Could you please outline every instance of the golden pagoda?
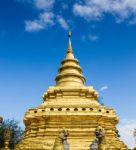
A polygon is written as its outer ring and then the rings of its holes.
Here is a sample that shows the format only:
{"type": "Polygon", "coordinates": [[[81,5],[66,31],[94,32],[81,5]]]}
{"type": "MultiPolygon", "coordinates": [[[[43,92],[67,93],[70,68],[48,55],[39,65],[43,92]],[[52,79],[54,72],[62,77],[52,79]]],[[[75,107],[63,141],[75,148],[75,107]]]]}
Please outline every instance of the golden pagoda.
{"type": "MultiPolygon", "coordinates": [[[[22,141],[16,146],[16,150],[54,150],[54,143],[56,138],[58,134],[61,129],[66,129],[69,134],[67,138],[69,145],[69,150],[90,150],[90,146],[96,138],[96,131],[100,126],[104,131],[105,146],[107,144],[107,150],[127,150],[127,146],[119,139],[117,132],[116,125],[118,124],[119,120],[114,110],[101,104],[97,101],[99,96],[98,92],[91,86],[85,86],[85,82],[86,80],[82,73],[82,69],[78,61],[74,56],[71,43],[71,34],[69,31],[69,39],[67,51],[65,59],[62,62],[55,80],[57,85],[49,87],[49,88],[43,95],[43,100],[44,100],[42,104],[36,108],[32,108],[27,111],[24,118],[24,122],[26,127],[24,137],[22,141]]],[[[98,148],[102,150],[106,150],[106,149],[98,148]]],[[[61,150],[60,148],[56,150],[61,150]]]]}

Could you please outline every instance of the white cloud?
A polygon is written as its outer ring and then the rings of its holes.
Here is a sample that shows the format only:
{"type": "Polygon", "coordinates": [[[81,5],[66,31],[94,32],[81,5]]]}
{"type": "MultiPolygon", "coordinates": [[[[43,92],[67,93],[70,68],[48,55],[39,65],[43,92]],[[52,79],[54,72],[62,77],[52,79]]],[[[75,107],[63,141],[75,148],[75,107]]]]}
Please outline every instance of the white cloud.
{"type": "Polygon", "coordinates": [[[122,120],[121,120],[119,125],[118,126],[120,136],[121,134],[121,138],[129,147],[130,148],[134,148],[135,146],[135,141],[133,135],[134,130],[136,127],[136,119],[130,119],[132,120],[128,119],[124,119],[122,120]]]}
{"type": "Polygon", "coordinates": [[[42,23],[37,20],[33,20],[35,21],[25,21],[25,30],[29,32],[36,31],[38,31],[44,28],[43,24],[40,24],[42,23]]]}
{"type": "Polygon", "coordinates": [[[74,7],[74,14],[77,15],[78,15],[85,18],[87,20],[91,20],[89,19],[93,20],[97,20],[100,19],[102,14],[100,14],[102,13],[98,11],[100,10],[96,10],[99,8],[94,7],[86,6],[88,5],[75,4],[74,7]]]}
{"type": "MultiPolygon", "coordinates": [[[[25,30],[29,32],[39,31],[40,30],[45,29],[50,26],[55,25],[53,24],[58,23],[63,29],[68,30],[69,26],[67,22],[63,17],[59,15],[54,13],[54,9],[53,9],[55,2],[55,0],[27,0],[29,1],[25,0],[17,0],[19,1],[26,2],[30,4],[40,11],[40,13],[38,19],[32,20],[26,20],[25,23],[25,30]]],[[[63,3],[62,4],[62,9],[67,9],[67,4],[63,3]]]]}
{"type": "Polygon", "coordinates": [[[108,89],[110,88],[108,86],[104,86],[102,87],[101,87],[99,91],[109,90],[108,89]]]}
{"type": "Polygon", "coordinates": [[[63,29],[68,30],[69,28],[68,24],[65,19],[61,16],[57,16],[58,21],[62,28],[65,28],[63,29]]]}
{"type": "Polygon", "coordinates": [[[83,0],[84,3],[75,3],[73,7],[73,11],[76,16],[80,16],[84,18],[89,21],[90,20],[102,20],[105,15],[106,14],[110,14],[115,17],[117,22],[121,22],[127,20],[131,21],[136,20],[136,0],[83,0]]]}
{"type": "Polygon", "coordinates": [[[44,29],[45,29],[50,26],[54,25],[55,19],[55,15],[53,11],[54,3],[55,5],[55,0],[16,0],[19,2],[27,3],[31,5],[33,5],[31,6],[39,10],[39,14],[37,19],[31,20],[26,20],[25,23],[25,31],[31,32],[38,31],[44,29]]]}
{"type": "Polygon", "coordinates": [[[54,14],[51,12],[45,12],[41,14],[40,15],[40,19],[45,25],[45,26],[49,25],[53,25],[54,23],[53,18],[54,20],[54,14]]]}
{"type": "Polygon", "coordinates": [[[87,40],[89,40],[93,42],[97,41],[99,38],[99,36],[98,35],[90,34],[88,35],[82,35],[81,39],[84,41],[87,40]]]}
{"type": "Polygon", "coordinates": [[[42,10],[49,10],[53,8],[55,1],[56,0],[15,0],[22,3],[26,3],[30,4],[36,8],[42,10]]]}
{"type": "Polygon", "coordinates": [[[97,41],[99,38],[99,36],[95,35],[89,35],[89,39],[92,41],[97,41]]]}
{"type": "Polygon", "coordinates": [[[31,20],[25,21],[25,30],[29,32],[37,31],[47,28],[48,26],[52,26],[54,23],[54,14],[51,12],[43,12],[45,13],[41,13],[38,20],[29,21],[31,20]]]}
{"type": "Polygon", "coordinates": [[[55,0],[34,0],[34,4],[36,8],[45,10],[49,10],[52,9],[55,2],[55,0]]]}
{"type": "MultiPolygon", "coordinates": [[[[73,12],[75,16],[79,16],[86,19],[88,21],[94,20],[95,21],[101,21],[105,16],[107,14],[114,16],[117,23],[122,23],[120,22],[126,21],[130,24],[136,24],[136,0],[79,0],[73,3],[73,12]]],[[[60,24],[60,26],[66,30],[69,28],[68,22],[64,16],[62,17],[60,14],[67,9],[67,10],[71,10],[72,9],[68,9],[68,2],[59,1],[55,0],[15,0],[19,2],[27,3],[39,11],[36,11],[40,14],[38,14],[39,18],[38,19],[30,20],[25,21],[26,27],[25,26],[26,31],[38,31],[42,29],[44,29],[56,23],[60,24]],[[54,14],[53,20],[49,18],[49,20],[46,18],[45,13],[50,13],[54,14]],[[55,4],[57,1],[59,7],[59,11],[57,12],[55,8],[55,4]],[[44,21],[47,20],[49,21],[44,21]]],[[[95,35],[88,35],[86,38],[92,40],[90,41],[95,41],[99,39],[99,36],[95,35]]],[[[82,39],[85,39],[83,36],[82,39]]]]}

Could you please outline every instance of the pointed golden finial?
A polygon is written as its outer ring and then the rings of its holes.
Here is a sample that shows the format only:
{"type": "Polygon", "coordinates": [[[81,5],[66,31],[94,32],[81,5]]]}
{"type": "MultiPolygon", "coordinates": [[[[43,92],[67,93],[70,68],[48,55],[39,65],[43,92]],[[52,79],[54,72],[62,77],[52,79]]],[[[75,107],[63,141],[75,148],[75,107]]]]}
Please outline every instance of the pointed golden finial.
{"type": "Polygon", "coordinates": [[[70,30],[68,33],[68,36],[69,40],[67,53],[73,53],[71,41],[71,38],[72,34],[70,30]]]}
{"type": "Polygon", "coordinates": [[[72,34],[70,30],[69,29],[68,36],[69,37],[71,37],[72,34]]]}
{"type": "Polygon", "coordinates": [[[71,33],[69,30],[68,35],[69,40],[68,45],[68,47],[65,59],[62,61],[61,66],[58,72],[58,74],[55,80],[56,80],[56,85],[59,86],[84,86],[85,82],[85,78],[82,73],[82,70],[77,59],[74,56],[72,48],[71,39],[71,33]]]}

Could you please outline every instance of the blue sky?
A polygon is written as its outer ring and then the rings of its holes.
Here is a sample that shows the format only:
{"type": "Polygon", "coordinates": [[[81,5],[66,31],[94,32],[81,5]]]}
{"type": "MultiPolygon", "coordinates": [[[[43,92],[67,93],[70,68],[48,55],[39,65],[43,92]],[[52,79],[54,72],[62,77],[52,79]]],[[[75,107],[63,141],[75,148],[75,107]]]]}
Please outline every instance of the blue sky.
{"type": "MultiPolygon", "coordinates": [[[[114,108],[122,121],[123,127],[120,124],[120,128],[125,130],[129,128],[136,127],[136,113],[135,109],[136,103],[136,78],[136,4],[136,0],[77,0],[73,1],[59,0],[0,0],[0,94],[0,115],[2,115],[6,118],[15,118],[22,122],[23,117],[26,110],[31,107],[35,107],[42,102],[42,93],[47,90],[50,85],[55,85],[54,79],[60,65],[60,61],[64,58],[68,41],[67,32],[70,28],[72,31],[72,44],[75,55],[79,60],[83,69],[84,74],[87,80],[86,85],[93,85],[100,93],[103,103],[114,108]]],[[[128,135],[132,137],[132,131],[128,131],[128,135]]],[[[131,146],[133,144],[127,143],[131,146]]]]}

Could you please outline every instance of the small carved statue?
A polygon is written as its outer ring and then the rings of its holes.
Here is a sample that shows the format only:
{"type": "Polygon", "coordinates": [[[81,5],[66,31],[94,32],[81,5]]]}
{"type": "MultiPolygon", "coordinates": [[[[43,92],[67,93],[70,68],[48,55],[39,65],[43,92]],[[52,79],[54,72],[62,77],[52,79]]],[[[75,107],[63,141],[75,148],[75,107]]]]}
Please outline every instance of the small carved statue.
{"type": "Polygon", "coordinates": [[[67,139],[68,133],[68,131],[64,129],[61,129],[59,132],[58,136],[56,137],[55,142],[53,148],[53,150],[67,150],[65,148],[64,141],[68,140],[67,139]]]}
{"type": "Polygon", "coordinates": [[[10,129],[5,129],[4,132],[4,144],[5,150],[11,150],[9,148],[10,136],[11,134],[10,129]]]}
{"type": "Polygon", "coordinates": [[[90,150],[98,150],[98,139],[97,138],[95,139],[94,140],[91,144],[90,146],[90,150]]]}
{"type": "Polygon", "coordinates": [[[108,147],[107,144],[105,136],[105,132],[103,128],[100,126],[99,125],[96,129],[95,133],[96,135],[97,140],[98,138],[98,150],[107,150],[108,147]]]}
{"type": "Polygon", "coordinates": [[[120,137],[118,129],[115,129],[115,131],[117,138],[121,138],[120,137]]]}

